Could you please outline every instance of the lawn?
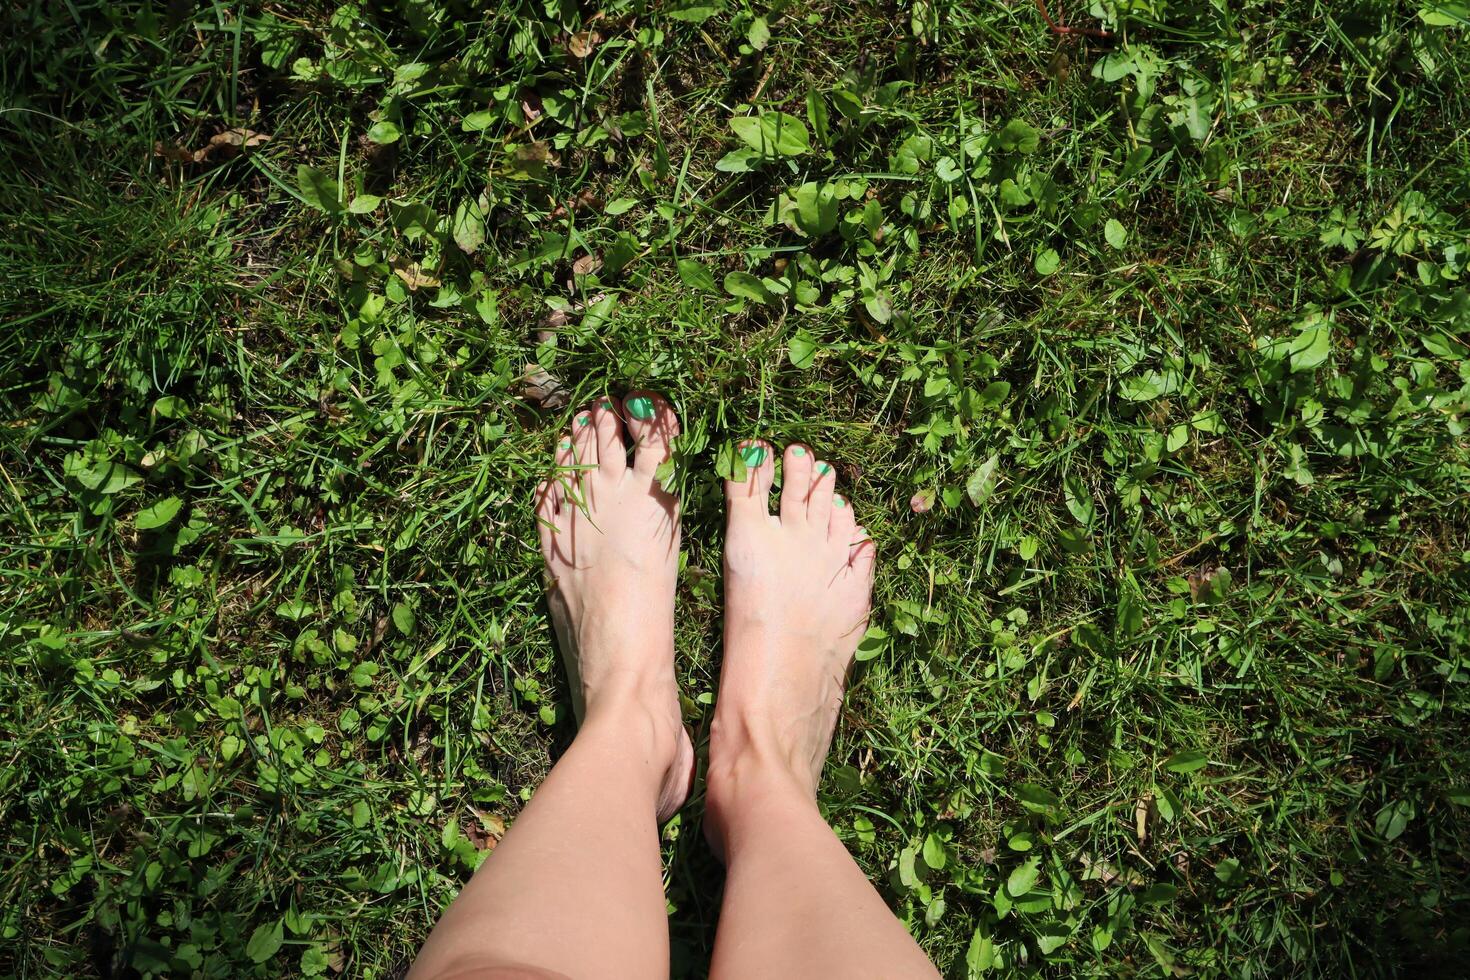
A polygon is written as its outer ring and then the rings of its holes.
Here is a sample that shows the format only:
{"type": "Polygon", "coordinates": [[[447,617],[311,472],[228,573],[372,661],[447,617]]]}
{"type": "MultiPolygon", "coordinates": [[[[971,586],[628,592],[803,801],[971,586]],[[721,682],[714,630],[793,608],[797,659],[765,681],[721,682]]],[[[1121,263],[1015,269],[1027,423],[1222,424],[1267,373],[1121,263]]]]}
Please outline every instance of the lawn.
{"type": "MultiPolygon", "coordinates": [[[[572,734],[571,706],[547,619],[529,497],[574,409],[596,395],[651,386],[676,403],[686,431],[663,478],[684,500],[678,639],[685,715],[702,749],[719,678],[722,478],[743,469],[732,442],[752,435],[819,446],[880,547],[875,608],[820,795],[824,813],[945,976],[1368,976],[1456,974],[1470,951],[1470,6],[1461,0],[1057,0],[1029,0],[522,2],[363,0],[339,6],[76,0],[0,12],[0,652],[0,974],[23,976],[400,976],[437,915],[505,831],[572,734]]],[[[698,793],[663,832],[675,975],[704,974],[717,918],[722,872],[702,839],[698,793]]]]}

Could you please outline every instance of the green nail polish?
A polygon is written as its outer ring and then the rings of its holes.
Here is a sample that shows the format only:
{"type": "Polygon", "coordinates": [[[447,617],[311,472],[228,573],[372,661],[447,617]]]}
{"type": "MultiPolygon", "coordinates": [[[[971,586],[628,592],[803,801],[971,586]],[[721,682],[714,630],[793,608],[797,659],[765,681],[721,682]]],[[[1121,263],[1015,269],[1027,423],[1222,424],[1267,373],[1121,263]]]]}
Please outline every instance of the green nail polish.
{"type": "Polygon", "coordinates": [[[792,452],[793,456],[798,457],[802,457],[806,455],[805,449],[799,446],[793,447],[792,452]]]}
{"type": "Polygon", "coordinates": [[[562,439],[559,444],[559,448],[562,450],[570,449],[572,444],[570,439],[562,439]]]}
{"type": "Polygon", "coordinates": [[[583,415],[578,418],[578,426],[585,426],[591,424],[591,418],[587,415],[583,415]]]}
{"type": "Polygon", "coordinates": [[[601,407],[605,410],[611,411],[613,408],[613,404],[610,400],[601,402],[601,407]]]}
{"type": "Polygon", "coordinates": [[[637,396],[627,400],[626,405],[631,415],[635,418],[641,420],[647,420],[653,417],[655,409],[654,400],[645,396],[637,396]]]}
{"type": "Polygon", "coordinates": [[[761,465],[764,461],[766,457],[766,451],[763,446],[755,445],[741,447],[740,452],[741,458],[748,467],[756,467],[761,465]]]}
{"type": "Polygon", "coordinates": [[[817,471],[819,475],[826,475],[832,471],[832,467],[826,463],[820,463],[817,467],[817,471]]]}
{"type": "Polygon", "coordinates": [[[837,507],[846,507],[846,502],[842,496],[838,495],[834,497],[834,502],[837,507]]]}

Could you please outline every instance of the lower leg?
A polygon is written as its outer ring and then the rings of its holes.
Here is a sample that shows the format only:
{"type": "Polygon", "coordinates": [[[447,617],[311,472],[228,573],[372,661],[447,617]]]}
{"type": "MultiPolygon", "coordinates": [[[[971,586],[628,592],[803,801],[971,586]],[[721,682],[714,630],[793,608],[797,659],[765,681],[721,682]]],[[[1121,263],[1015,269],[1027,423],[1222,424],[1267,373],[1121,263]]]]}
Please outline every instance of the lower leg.
{"type": "Polygon", "coordinates": [[[634,698],[620,704],[603,702],[590,710],[573,742],[502,841],[443,916],[413,967],[414,978],[476,976],[499,970],[509,975],[665,977],[668,970],[668,941],[656,812],[683,731],[649,715],[634,698]]]}
{"type": "Polygon", "coordinates": [[[779,516],[770,514],[767,498],[774,477],[771,446],[752,444],[742,453],[749,468],[745,482],[727,482],[726,591],[725,650],[710,746],[705,825],[713,846],[723,854],[729,868],[711,974],[736,977],[807,976],[936,977],[936,971],[822,818],[815,803],[816,790],[841,703],[845,676],[868,618],[874,550],[845,499],[834,492],[835,472],[803,446],[787,447],[779,516]]]}
{"type": "Polygon", "coordinates": [[[754,760],[746,773],[710,774],[723,785],[708,798],[706,819],[729,868],[711,974],[715,977],[936,977],[933,967],[822,817],[810,790],[797,778],[754,760]]]}
{"type": "Polygon", "coordinates": [[[673,604],[679,548],[678,506],[654,479],[679,428],[671,407],[651,392],[626,398],[621,415],[608,399],[579,414],[557,449],[558,475],[540,488],[537,515],[550,587],[548,603],[581,723],[575,739],[507,835],[444,915],[413,966],[413,978],[486,976],[667,977],[669,950],[657,826],[682,804],[693,774],[693,753],[681,723],[673,665],[673,604]],[[624,440],[635,443],[631,466],[624,440]]]}

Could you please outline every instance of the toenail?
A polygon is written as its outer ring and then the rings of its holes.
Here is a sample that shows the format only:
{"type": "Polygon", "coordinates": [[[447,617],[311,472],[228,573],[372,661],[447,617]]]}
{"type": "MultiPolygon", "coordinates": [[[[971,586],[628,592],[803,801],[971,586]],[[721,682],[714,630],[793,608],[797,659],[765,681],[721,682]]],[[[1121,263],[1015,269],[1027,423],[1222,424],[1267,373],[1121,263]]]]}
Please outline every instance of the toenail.
{"type": "Polygon", "coordinates": [[[564,438],[558,443],[558,448],[562,450],[566,450],[570,449],[572,444],[570,439],[564,438]]]}
{"type": "Polygon", "coordinates": [[[604,401],[600,403],[600,407],[604,409],[610,411],[613,409],[613,403],[610,401],[604,401]]]}
{"type": "Polygon", "coordinates": [[[845,507],[846,503],[845,499],[840,495],[834,495],[834,504],[838,507],[845,507]]]}
{"type": "Polygon", "coordinates": [[[763,446],[755,445],[750,445],[740,448],[740,454],[742,459],[747,466],[754,467],[761,465],[764,461],[766,457],[766,450],[763,446]]]}
{"type": "Polygon", "coordinates": [[[637,396],[627,400],[625,404],[628,410],[633,417],[640,420],[646,420],[653,417],[655,408],[653,400],[646,396],[637,396]]]}
{"type": "Polygon", "coordinates": [[[824,476],[833,471],[832,468],[828,463],[823,462],[818,464],[817,469],[818,474],[824,476]]]}
{"type": "Polygon", "coordinates": [[[806,455],[805,449],[799,446],[793,447],[792,452],[793,456],[798,457],[802,457],[806,455]]]}
{"type": "Polygon", "coordinates": [[[577,421],[579,426],[585,426],[591,423],[590,415],[581,415],[577,421]]]}

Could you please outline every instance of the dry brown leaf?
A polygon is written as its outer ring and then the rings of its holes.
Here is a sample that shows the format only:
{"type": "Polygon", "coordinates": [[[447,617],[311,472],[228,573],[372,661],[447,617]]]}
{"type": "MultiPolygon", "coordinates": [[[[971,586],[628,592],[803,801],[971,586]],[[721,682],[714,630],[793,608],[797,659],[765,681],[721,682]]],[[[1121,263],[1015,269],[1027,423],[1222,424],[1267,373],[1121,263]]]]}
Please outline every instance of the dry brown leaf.
{"type": "Polygon", "coordinates": [[[180,146],[156,142],[154,146],[155,155],[161,156],[173,162],[199,163],[217,155],[223,158],[230,158],[245,150],[253,148],[271,140],[269,135],[241,127],[235,127],[215,134],[204,147],[192,151],[180,146]]]}
{"type": "Polygon", "coordinates": [[[470,806],[475,819],[463,822],[462,828],[466,837],[471,840],[476,849],[481,851],[493,850],[506,831],[503,820],[497,815],[470,806]]]}
{"type": "Polygon", "coordinates": [[[1148,821],[1152,800],[1151,796],[1140,797],[1135,807],[1134,818],[1136,834],[1140,848],[1146,842],[1148,835],[1148,821]]]}
{"type": "Polygon", "coordinates": [[[584,188],[576,197],[568,200],[565,204],[557,206],[548,216],[548,220],[557,220],[564,217],[569,213],[576,213],[587,207],[601,207],[601,201],[595,191],[590,188],[584,188]]]}
{"type": "Polygon", "coordinates": [[[603,39],[598,32],[584,30],[571,35],[567,45],[569,53],[574,57],[580,59],[586,59],[603,39]]]}
{"type": "Polygon", "coordinates": [[[575,275],[581,276],[590,274],[600,269],[603,263],[599,257],[589,254],[584,254],[572,262],[572,270],[575,275]]]}
{"type": "Polygon", "coordinates": [[[426,273],[422,270],[419,264],[400,257],[392,259],[390,263],[394,272],[405,284],[411,290],[415,291],[421,288],[436,287],[440,284],[440,280],[432,274],[426,273]]]}
{"type": "Polygon", "coordinates": [[[528,366],[521,381],[519,393],[522,398],[542,408],[552,410],[565,406],[568,401],[568,394],[562,382],[539,365],[533,364],[528,366]]]}

